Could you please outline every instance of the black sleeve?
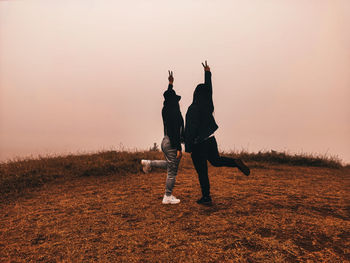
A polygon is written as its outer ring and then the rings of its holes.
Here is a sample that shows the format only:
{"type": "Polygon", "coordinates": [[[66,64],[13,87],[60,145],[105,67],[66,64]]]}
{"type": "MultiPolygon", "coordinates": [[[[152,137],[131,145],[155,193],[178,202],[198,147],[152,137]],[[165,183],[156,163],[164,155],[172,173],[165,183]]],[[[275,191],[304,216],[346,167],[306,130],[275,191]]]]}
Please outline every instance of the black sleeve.
{"type": "Polygon", "coordinates": [[[207,86],[211,95],[212,95],[212,85],[211,76],[211,72],[209,71],[205,71],[205,80],[206,88],[207,86]]]}
{"type": "Polygon", "coordinates": [[[185,136],[185,147],[186,152],[192,152],[192,150],[195,138],[198,136],[199,126],[199,113],[197,109],[193,107],[190,107],[187,112],[186,117],[185,136]]]}
{"type": "Polygon", "coordinates": [[[184,125],[184,121],[182,115],[180,114],[181,119],[180,120],[180,143],[184,143],[185,133],[184,125]]]}

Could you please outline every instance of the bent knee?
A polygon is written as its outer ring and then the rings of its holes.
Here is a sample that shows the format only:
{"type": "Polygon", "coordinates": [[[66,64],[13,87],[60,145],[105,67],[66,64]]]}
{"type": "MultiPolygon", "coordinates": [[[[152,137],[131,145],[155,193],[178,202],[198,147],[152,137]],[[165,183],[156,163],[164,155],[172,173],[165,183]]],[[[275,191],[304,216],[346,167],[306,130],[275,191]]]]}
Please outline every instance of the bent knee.
{"type": "Polygon", "coordinates": [[[219,159],[211,159],[213,160],[209,160],[210,164],[215,167],[217,167],[221,166],[221,163],[219,159]]]}

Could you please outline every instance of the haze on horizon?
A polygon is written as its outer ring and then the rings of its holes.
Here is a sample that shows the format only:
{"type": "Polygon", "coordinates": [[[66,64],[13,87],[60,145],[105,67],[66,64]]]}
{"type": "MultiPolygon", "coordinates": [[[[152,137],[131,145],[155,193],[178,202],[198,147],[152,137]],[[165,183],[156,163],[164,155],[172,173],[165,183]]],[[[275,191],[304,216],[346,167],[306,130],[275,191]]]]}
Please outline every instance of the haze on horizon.
{"type": "Polygon", "coordinates": [[[181,109],[184,117],[191,100],[195,86],[203,80],[202,61],[207,60],[212,69],[213,79],[215,114],[219,129],[215,134],[221,150],[242,150],[255,151],[272,149],[297,153],[310,153],[336,155],[345,162],[350,163],[350,4],[347,0],[278,1],[240,0],[233,1],[183,0],[174,2],[158,0],[140,1],[0,1],[0,161],[18,156],[118,149],[122,147],[129,149],[148,149],[156,141],[159,145],[163,135],[161,112],[164,91],[167,87],[167,69],[174,70],[174,89],[182,96],[181,109]]]}

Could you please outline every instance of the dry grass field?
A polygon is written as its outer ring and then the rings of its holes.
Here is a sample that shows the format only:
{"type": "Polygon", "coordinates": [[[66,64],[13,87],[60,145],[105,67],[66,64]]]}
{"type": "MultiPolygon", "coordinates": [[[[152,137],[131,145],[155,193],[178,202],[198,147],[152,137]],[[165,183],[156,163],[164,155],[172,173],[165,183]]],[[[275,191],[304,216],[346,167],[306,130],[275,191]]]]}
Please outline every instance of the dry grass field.
{"type": "Polygon", "coordinates": [[[140,170],[139,160],[144,157],[153,159],[162,158],[162,153],[125,153],[108,152],[99,154],[26,160],[0,164],[0,262],[350,262],[350,167],[339,167],[335,168],[302,166],[250,160],[248,164],[253,168],[249,178],[231,168],[209,168],[214,206],[201,206],[194,203],[200,196],[199,184],[189,156],[184,155],[173,194],[182,200],[179,205],[162,205],[161,200],[164,193],[165,171],[157,170],[149,174],[143,174],[140,170]]]}

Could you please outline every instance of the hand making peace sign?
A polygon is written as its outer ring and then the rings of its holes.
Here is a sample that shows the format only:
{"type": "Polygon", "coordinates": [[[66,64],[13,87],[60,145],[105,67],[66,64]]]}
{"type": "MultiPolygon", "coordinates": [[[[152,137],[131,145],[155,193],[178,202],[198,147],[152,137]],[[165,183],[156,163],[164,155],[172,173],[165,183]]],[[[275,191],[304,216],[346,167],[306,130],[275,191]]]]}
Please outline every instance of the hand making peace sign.
{"type": "Polygon", "coordinates": [[[210,71],[210,67],[207,65],[207,61],[205,61],[205,65],[203,62],[202,65],[203,66],[205,71],[210,71]]]}
{"type": "Polygon", "coordinates": [[[173,74],[173,72],[169,70],[168,69],[169,74],[168,81],[169,79],[169,84],[173,84],[174,79],[173,74]]]}

